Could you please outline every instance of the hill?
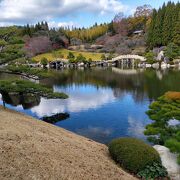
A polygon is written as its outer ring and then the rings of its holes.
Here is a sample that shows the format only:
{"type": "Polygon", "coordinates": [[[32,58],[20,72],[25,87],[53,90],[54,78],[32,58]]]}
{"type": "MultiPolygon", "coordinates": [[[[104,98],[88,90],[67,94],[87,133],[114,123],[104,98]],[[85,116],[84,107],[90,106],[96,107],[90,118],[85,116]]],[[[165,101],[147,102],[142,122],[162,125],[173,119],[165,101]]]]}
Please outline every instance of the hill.
{"type": "Polygon", "coordinates": [[[136,179],[119,168],[110,158],[108,154],[108,150],[106,146],[80,136],[74,134],[70,132],[24,115],[10,110],[5,110],[0,106],[0,128],[1,126],[0,134],[1,138],[0,139],[0,161],[1,165],[0,172],[0,176],[2,180],[15,179],[72,179],[76,180],[83,179],[99,180],[103,179],[130,180],[136,179]]]}
{"type": "Polygon", "coordinates": [[[148,5],[140,6],[136,8],[134,15],[127,17],[121,13],[118,13],[111,22],[102,24],[95,23],[93,26],[84,28],[84,27],[79,28],[75,27],[53,28],[49,28],[48,23],[43,21],[33,25],[5,27],[0,27],[0,64],[9,62],[15,59],[23,58],[26,60],[35,56],[38,61],[43,56],[50,60],[54,59],[54,50],[59,50],[55,53],[62,53],[67,59],[67,55],[70,51],[63,49],[74,49],[70,47],[76,47],[74,48],[81,52],[73,52],[76,56],[81,53],[87,59],[91,58],[93,60],[101,59],[101,54],[94,54],[96,53],[123,54],[137,54],[145,56],[148,51],[152,54],[151,61],[157,54],[152,51],[155,48],[163,46],[167,46],[166,52],[165,56],[170,60],[179,59],[179,50],[180,38],[179,34],[180,14],[180,3],[168,2],[157,10],[148,5]],[[87,54],[81,51],[81,47],[85,47],[84,51],[94,52],[87,54]]]}

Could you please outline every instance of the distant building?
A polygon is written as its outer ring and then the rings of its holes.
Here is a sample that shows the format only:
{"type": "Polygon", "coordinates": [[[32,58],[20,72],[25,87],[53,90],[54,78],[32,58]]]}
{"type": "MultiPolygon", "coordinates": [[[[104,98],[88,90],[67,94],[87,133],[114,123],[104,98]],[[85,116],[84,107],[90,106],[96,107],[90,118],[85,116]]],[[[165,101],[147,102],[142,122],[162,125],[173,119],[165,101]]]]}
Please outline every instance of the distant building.
{"type": "Polygon", "coordinates": [[[133,34],[137,35],[141,35],[145,32],[142,30],[136,30],[138,31],[134,31],[133,34]]]}

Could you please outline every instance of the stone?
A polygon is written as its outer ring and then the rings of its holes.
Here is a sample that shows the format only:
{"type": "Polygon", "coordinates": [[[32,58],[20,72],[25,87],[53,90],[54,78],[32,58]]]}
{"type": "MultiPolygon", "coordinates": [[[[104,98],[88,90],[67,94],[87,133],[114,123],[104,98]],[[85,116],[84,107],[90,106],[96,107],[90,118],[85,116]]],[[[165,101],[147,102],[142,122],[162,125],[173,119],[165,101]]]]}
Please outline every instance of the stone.
{"type": "Polygon", "coordinates": [[[160,52],[157,57],[157,60],[160,61],[164,59],[164,51],[160,51],[160,52]]]}
{"type": "Polygon", "coordinates": [[[168,173],[168,174],[172,180],[180,180],[180,167],[177,162],[177,155],[170,152],[170,151],[167,147],[159,145],[155,145],[154,147],[158,152],[160,155],[162,162],[163,166],[167,169],[168,173]]]}

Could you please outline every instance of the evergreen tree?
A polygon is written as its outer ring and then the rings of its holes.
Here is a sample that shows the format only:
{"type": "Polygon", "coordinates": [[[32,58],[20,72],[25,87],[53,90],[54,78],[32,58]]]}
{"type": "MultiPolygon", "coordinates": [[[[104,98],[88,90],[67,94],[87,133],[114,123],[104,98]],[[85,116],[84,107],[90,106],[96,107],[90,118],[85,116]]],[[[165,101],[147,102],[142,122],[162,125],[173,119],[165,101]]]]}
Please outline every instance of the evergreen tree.
{"type": "Polygon", "coordinates": [[[165,50],[165,55],[171,60],[172,60],[180,56],[180,47],[173,43],[169,43],[166,49],[165,50]]]}
{"type": "Polygon", "coordinates": [[[179,45],[180,43],[180,3],[175,4],[171,2],[168,2],[166,6],[165,2],[162,7],[158,11],[154,10],[148,30],[147,43],[150,48],[151,48],[164,45],[166,46],[170,43],[173,42],[179,45]]]}
{"type": "Polygon", "coordinates": [[[163,26],[162,28],[163,20],[163,10],[160,8],[157,13],[156,20],[155,20],[156,22],[154,26],[154,33],[153,31],[154,37],[154,45],[159,46],[163,45],[162,44],[162,34],[163,26]]]}
{"type": "Polygon", "coordinates": [[[49,31],[49,27],[47,22],[45,20],[45,30],[49,31]]]}
{"type": "Polygon", "coordinates": [[[154,9],[153,11],[151,23],[148,31],[148,35],[147,42],[150,48],[153,48],[155,45],[156,34],[154,33],[155,29],[156,20],[157,16],[157,11],[154,9]]]}
{"type": "Polygon", "coordinates": [[[166,9],[164,20],[163,25],[163,31],[162,33],[163,37],[162,35],[163,39],[163,45],[166,45],[171,42],[172,38],[173,26],[173,9],[174,11],[173,4],[170,2],[168,2],[166,9]]]}
{"type": "Polygon", "coordinates": [[[173,34],[173,42],[180,46],[180,10],[179,12],[178,21],[176,23],[173,34]]]}
{"type": "Polygon", "coordinates": [[[31,37],[32,36],[31,29],[29,25],[30,24],[27,24],[26,29],[26,34],[27,34],[31,37]]]}
{"type": "Polygon", "coordinates": [[[174,25],[173,36],[173,42],[178,45],[180,46],[180,3],[178,3],[176,9],[176,21],[174,25]]]}

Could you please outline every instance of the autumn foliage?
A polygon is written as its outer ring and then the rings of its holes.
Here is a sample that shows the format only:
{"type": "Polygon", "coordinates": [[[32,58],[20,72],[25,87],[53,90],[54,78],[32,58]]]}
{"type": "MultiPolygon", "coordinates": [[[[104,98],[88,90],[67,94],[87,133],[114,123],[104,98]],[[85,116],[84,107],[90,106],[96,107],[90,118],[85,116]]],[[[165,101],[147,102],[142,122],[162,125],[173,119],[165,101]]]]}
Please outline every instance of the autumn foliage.
{"type": "Polygon", "coordinates": [[[171,92],[167,92],[165,95],[166,98],[172,100],[180,100],[180,92],[176,92],[170,91],[171,92]]]}
{"type": "Polygon", "coordinates": [[[52,50],[52,43],[48,37],[44,36],[39,36],[41,37],[36,37],[30,38],[27,40],[24,48],[27,53],[29,56],[33,56],[39,54],[44,53],[48,51],[52,50]]]}

